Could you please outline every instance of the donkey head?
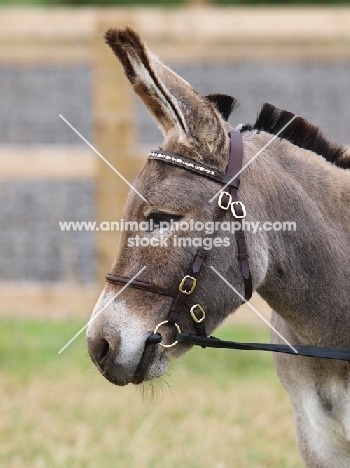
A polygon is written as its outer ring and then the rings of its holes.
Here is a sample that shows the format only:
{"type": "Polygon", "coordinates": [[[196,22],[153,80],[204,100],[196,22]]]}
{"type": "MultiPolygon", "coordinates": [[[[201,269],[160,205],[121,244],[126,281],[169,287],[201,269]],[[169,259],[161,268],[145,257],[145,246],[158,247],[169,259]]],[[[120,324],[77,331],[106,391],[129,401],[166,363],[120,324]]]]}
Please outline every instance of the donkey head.
{"type": "MultiPolygon", "coordinates": [[[[111,273],[131,278],[146,266],[136,280],[152,283],[162,288],[177,288],[181,280],[188,270],[198,247],[193,240],[204,236],[203,232],[175,230],[171,228],[161,230],[158,225],[163,222],[192,220],[205,222],[213,220],[217,204],[207,202],[221,187],[218,183],[155,160],[149,160],[133,185],[144,198],[139,197],[133,190],[129,194],[123,216],[124,221],[154,222],[154,228],[146,232],[140,230],[122,233],[118,252],[111,273]],[[182,235],[191,240],[185,246],[177,247],[175,240],[182,235]],[[145,241],[137,245],[136,238],[145,241]]],[[[228,117],[236,101],[229,96],[217,95],[202,97],[185,81],[177,75],[152,54],[133,30],[126,28],[125,30],[111,29],[106,34],[106,41],[120,61],[130,82],[162,130],[164,137],[161,149],[182,155],[224,171],[227,165],[230,143],[228,117]]],[[[95,308],[87,332],[88,349],[93,361],[104,376],[113,383],[120,385],[136,383],[162,375],[165,371],[168,359],[179,355],[189,349],[189,345],[181,344],[166,350],[158,346],[148,346],[149,351],[145,352],[146,339],[157,324],[167,319],[172,299],[158,294],[129,287],[114,299],[122,286],[107,284],[95,308]]],[[[214,247],[208,251],[207,263],[200,272],[196,288],[191,297],[191,303],[199,303],[207,312],[207,331],[211,332],[223,321],[226,316],[240,305],[241,300],[215,276],[209,266],[213,264],[241,292],[242,279],[235,253],[235,244],[231,238],[230,247],[214,247]]],[[[193,332],[188,303],[177,322],[183,331],[193,332]]],[[[172,341],[175,331],[173,327],[164,326],[161,331],[164,341],[172,341]]],[[[227,237],[227,233],[218,232],[217,236],[227,237]]]]}

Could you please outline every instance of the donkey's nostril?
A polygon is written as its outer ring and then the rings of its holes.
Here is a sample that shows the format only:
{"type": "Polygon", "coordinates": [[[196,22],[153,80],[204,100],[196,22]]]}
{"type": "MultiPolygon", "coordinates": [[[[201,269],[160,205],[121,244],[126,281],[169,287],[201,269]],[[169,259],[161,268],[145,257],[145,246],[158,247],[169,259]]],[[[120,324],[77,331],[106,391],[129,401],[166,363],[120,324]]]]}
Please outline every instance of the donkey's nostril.
{"type": "Polygon", "coordinates": [[[107,356],[111,355],[111,351],[113,347],[113,343],[110,339],[106,339],[106,337],[100,337],[92,338],[88,337],[87,340],[88,350],[90,355],[92,359],[97,365],[101,366],[105,364],[107,360],[107,356]]]}
{"type": "Polygon", "coordinates": [[[107,355],[110,347],[108,341],[107,341],[104,339],[102,339],[100,343],[100,346],[96,358],[97,356],[98,363],[101,364],[104,359],[107,355]]]}

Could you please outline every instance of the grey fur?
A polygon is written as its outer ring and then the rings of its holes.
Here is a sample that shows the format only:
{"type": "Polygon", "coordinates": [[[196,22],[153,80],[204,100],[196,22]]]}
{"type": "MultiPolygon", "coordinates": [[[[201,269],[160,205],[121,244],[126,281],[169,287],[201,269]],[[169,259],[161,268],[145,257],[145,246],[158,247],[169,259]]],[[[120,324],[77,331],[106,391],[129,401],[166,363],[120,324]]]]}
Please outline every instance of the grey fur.
{"type": "MultiPolygon", "coordinates": [[[[286,140],[277,139],[242,173],[239,194],[246,207],[248,221],[296,221],[297,232],[268,231],[247,232],[246,236],[254,288],[274,309],[272,320],[275,327],[293,344],[350,347],[349,317],[350,243],[349,192],[350,172],[333,165],[315,153],[298,147],[286,140]]],[[[226,168],[229,145],[229,127],[209,100],[200,96],[185,82],[152,56],[140,39],[131,29],[108,31],[107,41],[121,61],[129,79],[164,132],[165,138],[162,149],[211,164],[222,170],[226,168]]],[[[277,372],[291,399],[294,409],[299,447],[306,466],[315,468],[350,467],[350,399],[347,364],[340,362],[276,354],[275,361],[277,372]]],[[[88,328],[88,347],[93,360],[106,378],[119,386],[136,381],[134,376],[147,334],[159,322],[165,319],[172,300],[152,293],[128,288],[106,313],[99,316],[88,328]],[[135,324],[135,333],[130,337],[136,350],[133,357],[127,355],[127,344],[121,338],[125,319],[135,324]],[[99,363],[97,350],[102,342],[108,342],[110,351],[103,366],[99,363]],[[129,315],[118,319],[118,309],[129,315]]],[[[135,182],[135,186],[148,200],[147,205],[133,192],[129,193],[123,219],[144,221],[150,211],[161,211],[197,220],[213,220],[216,204],[207,202],[219,189],[216,183],[154,160],[147,163],[135,182]]],[[[240,299],[214,275],[209,266],[214,265],[238,291],[244,291],[236,253],[235,239],[231,234],[231,248],[213,248],[199,277],[198,285],[191,299],[201,304],[207,312],[209,334],[233,311],[240,305],[240,299]]],[[[123,233],[112,273],[131,277],[146,264],[146,269],[138,279],[152,282],[161,287],[175,287],[186,272],[195,252],[196,248],[130,248],[126,242],[134,233],[123,233]]],[[[146,379],[154,378],[165,371],[167,361],[187,351],[188,345],[180,344],[166,351],[159,348],[149,364],[146,379]]],[[[270,134],[253,129],[243,132],[245,165],[271,138],[270,134]]],[[[179,320],[182,331],[192,332],[190,315],[183,313],[179,320]]],[[[107,285],[99,305],[105,303],[110,294],[120,290],[117,285],[107,285]]],[[[163,327],[164,339],[170,339],[171,331],[163,327]]],[[[182,235],[194,237],[199,234],[188,232],[182,235]]],[[[272,335],[272,342],[281,342],[277,336],[272,335]]],[[[225,219],[232,220],[228,212],[225,219]]],[[[228,233],[217,233],[223,237],[228,233]]]]}

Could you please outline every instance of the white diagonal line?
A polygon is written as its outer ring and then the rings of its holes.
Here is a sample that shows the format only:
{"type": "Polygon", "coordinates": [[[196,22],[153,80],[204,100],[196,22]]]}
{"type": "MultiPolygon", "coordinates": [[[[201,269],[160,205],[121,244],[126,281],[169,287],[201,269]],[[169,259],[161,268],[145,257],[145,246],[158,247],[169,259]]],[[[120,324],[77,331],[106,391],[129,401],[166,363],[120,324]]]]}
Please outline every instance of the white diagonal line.
{"type": "Polygon", "coordinates": [[[254,155],[230,180],[227,184],[220,189],[209,201],[210,203],[215,200],[216,197],[220,195],[221,192],[227,188],[229,184],[239,176],[256,158],[274,141],[295,119],[297,116],[296,114],[281,130],[269,140],[270,141],[254,155]]]}
{"type": "Polygon", "coordinates": [[[226,279],[226,278],[221,275],[213,266],[210,266],[211,269],[238,295],[241,299],[243,301],[265,322],[295,353],[298,354],[298,352],[293,345],[290,344],[289,341],[284,338],[265,318],[262,314],[260,314],[254,306],[253,306],[247,301],[245,299],[226,279]]]}
{"type": "Polygon", "coordinates": [[[133,191],[145,202],[147,202],[147,201],[139,191],[120,173],[108,160],[104,158],[98,150],[76,130],[76,128],[69,122],[60,114],[59,113],[59,117],[78,135],[96,154],[115,172],[133,191]]]}
{"type": "Polygon", "coordinates": [[[120,291],[109,300],[87,323],[87,324],[82,327],[66,344],[66,345],[62,347],[58,354],[60,354],[78,337],[88,326],[91,323],[105,310],[107,306],[115,300],[117,296],[119,296],[130,284],[134,279],[139,276],[142,271],[147,267],[145,265],[140,271],[129,280],[126,285],[122,287],[120,291]]]}

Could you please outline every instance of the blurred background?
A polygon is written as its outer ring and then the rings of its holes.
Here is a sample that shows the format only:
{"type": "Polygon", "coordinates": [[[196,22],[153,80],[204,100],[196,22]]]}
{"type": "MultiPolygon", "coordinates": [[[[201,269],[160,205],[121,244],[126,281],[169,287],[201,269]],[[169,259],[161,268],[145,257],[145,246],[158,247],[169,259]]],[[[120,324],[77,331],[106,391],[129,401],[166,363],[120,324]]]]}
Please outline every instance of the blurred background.
{"type": "MultiPolygon", "coordinates": [[[[102,39],[108,27],[132,25],[155,53],[203,94],[224,93],[235,96],[242,105],[231,115],[231,125],[252,122],[264,101],[292,111],[318,125],[331,140],[350,145],[350,9],[347,1],[179,1],[48,0],[24,1],[0,0],[0,371],[1,377],[0,466],[45,466],[246,467],[302,467],[295,444],[292,415],[289,402],[274,373],[271,357],[241,352],[194,350],[178,363],[165,384],[151,404],[145,404],[133,389],[118,389],[103,380],[89,362],[82,335],[59,357],[57,352],[89,318],[117,249],[118,235],[114,232],[60,231],[59,221],[104,221],[120,219],[128,188],[60,117],[60,113],[131,182],[146,161],[147,153],[161,142],[161,134],[129,86],[116,59],[102,39]]],[[[245,341],[268,341],[268,328],[248,309],[241,309],[234,320],[221,329],[218,336],[245,341]]],[[[268,317],[269,307],[255,296],[255,306],[268,317]]]]}

